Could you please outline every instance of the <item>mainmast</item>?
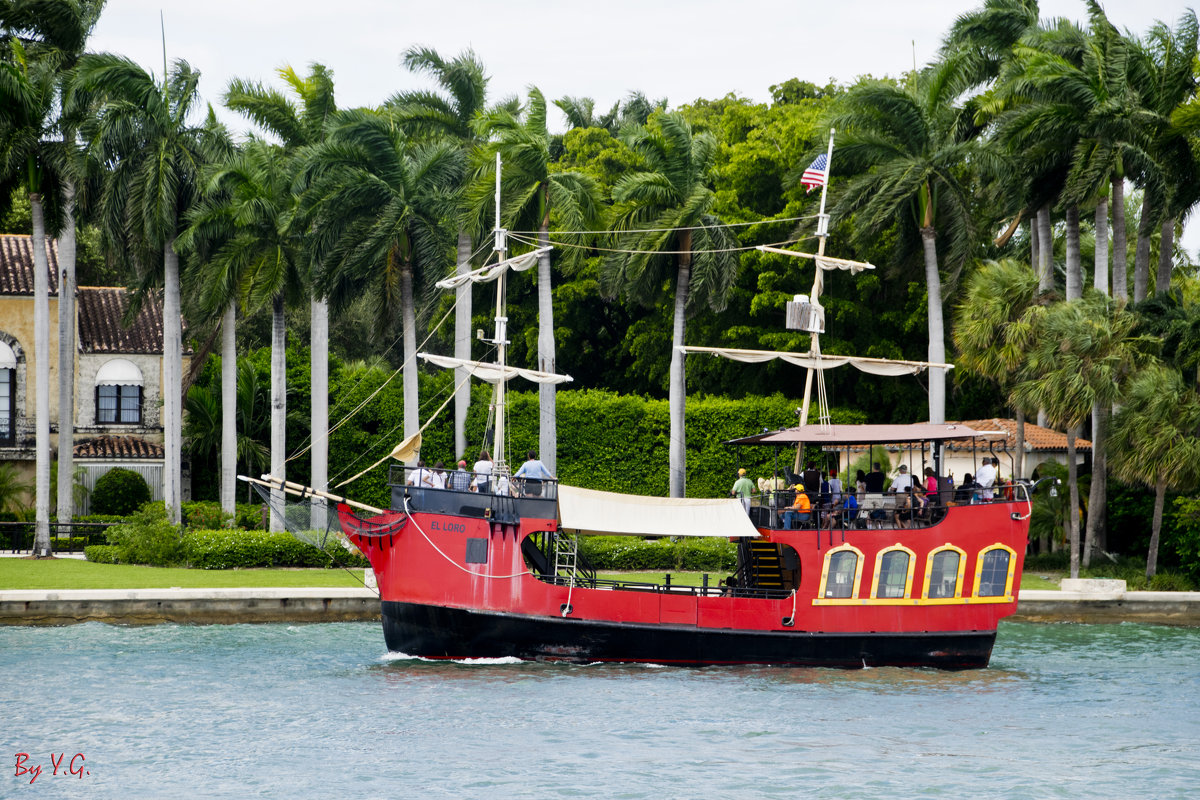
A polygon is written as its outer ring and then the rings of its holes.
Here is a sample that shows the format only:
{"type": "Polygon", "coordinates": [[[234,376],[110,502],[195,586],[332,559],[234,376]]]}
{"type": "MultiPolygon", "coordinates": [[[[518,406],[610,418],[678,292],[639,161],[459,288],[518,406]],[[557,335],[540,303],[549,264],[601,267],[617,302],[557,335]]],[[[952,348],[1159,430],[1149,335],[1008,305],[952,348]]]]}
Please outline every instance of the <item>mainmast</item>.
{"type": "MultiPolygon", "coordinates": [[[[818,243],[818,259],[824,256],[828,231],[829,216],[826,212],[826,207],[835,131],[831,127],[826,157],[825,172],[821,195],[817,229],[818,243]]],[[[799,419],[799,426],[806,426],[811,402],[811,396],[814,373],[819,371],[810,366],[806,373],[805,391],[799,419]]],[[[814,271],[814,280],[810,294],[810,303],[818,309],[820,308],[819,298],[823,287],[822,267],[817,259],[814,271]]],[[[822,329],[820,325],[810,325],[810,356],[816,358],[820,356],[819,336],[822,329]]],[[[821,422],[828,423],[827,409],[822,408],[821,422]]],[[[823,371],[819,379],[823,396],[823,371]]]]}
{"type": "MultiPolygon", "coordinates": [[[[493,445],[493,460],[497,474],[504,474],[506,465],[505,436],[505,418],[506,386],[505,380],[495,383],[495,437],[493,445]]],[[[506,365],[506,347],[508,343],[506,336],[506,279],[502,273],[497,281],[494,338],[492,342],[497,348],[497,363],[502,370],[506,365]]],[[[496,159],[494,248],[501,264],[507,258],[507,231],[501,227],[501,192],[502,164],[501,155],[497,151],[496,159]]]]}

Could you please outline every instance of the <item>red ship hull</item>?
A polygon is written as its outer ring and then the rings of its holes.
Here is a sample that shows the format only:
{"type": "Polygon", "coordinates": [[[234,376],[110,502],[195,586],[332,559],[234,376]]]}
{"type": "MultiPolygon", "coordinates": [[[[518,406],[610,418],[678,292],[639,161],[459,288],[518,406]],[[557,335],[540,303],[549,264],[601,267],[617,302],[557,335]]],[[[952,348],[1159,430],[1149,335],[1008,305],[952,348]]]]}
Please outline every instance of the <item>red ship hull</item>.
{"type": "MultiPolygon", "coordinates": [[[[415,498],[401,524],[385,535],[349,531],[351,539],[371,561],[380,590],[386,643],[390,650],[435,659],[506,657],[541,660],[646,662],[664,664],[760,664],[850,667],[893,665],[968,668],[987,666],[999,620],[1015,612],[1028,530],[1025,502],[1000,502],[947,508],[938,520],[919,528],[784,530],[762,528],[756,549],[779,552],[783,584],[771,589],[573,584],[530,557],[530,540],[559,529],[553,515],[528,516],[515,504],[507,522],[492,508],[463,507],[456,513],[414,510],[441,498],[428,493],[415,498]],[[896,559],[908,565],[890,590],[882,578],[896,559]],[[852,567],[841,584],[834,585],[835,571],[853,560],[852,567]]],[[[537,508],[553,508],[552,501],[539,500],[537,508]]]]}

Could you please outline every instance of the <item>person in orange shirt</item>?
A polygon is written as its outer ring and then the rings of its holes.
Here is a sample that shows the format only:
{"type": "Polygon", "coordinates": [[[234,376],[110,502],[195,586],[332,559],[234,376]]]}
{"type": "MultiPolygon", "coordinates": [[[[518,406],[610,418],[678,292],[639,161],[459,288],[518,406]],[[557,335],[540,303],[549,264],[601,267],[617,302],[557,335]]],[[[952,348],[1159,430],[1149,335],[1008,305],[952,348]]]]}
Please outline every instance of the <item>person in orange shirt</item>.
{"type": "Polygon", "coordinates": [[[797,484],[791,487],[797,493],[793,504],[784,514],[784,530],[793,530],[793,521],[797,520],[802,524],[807,523],[811,518],[811,503],[807,495],[803,484],[797,484]]]}

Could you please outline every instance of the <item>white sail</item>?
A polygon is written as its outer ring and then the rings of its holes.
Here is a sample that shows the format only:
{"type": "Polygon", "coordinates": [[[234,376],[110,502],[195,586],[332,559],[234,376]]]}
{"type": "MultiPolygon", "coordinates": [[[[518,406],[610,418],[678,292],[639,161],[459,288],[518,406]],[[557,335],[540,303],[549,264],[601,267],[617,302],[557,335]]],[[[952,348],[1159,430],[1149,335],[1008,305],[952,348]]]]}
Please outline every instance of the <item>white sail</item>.
{"type": "Polygon", "coordinates": [[[464,368],[474,377],[489,383],[495,384],[508,381],[515,377],[520,377],[535,383],[544,384],[558,384],[573,381],[572,376],[562,375],[492,363],[465,360],[425,353],[418,353],[417,356],[432,364],[445,368],[464,368]]]}
{"type": "Polygon", "coordinates": [[[462,275],[455,275],[442,280],[435,284],[438,288],[447,289],[453,289],[467,283],[487,283],[494,282],[508,271],[522,272],[531,268],[536,265],[540,255],[553,249],[552,247],[543,247],[530,252],[489,265],[485,266],[462,275]]]}
{"type": "Polygon", "coordinates": [[[876,268],[868,262],[861,262],[831,257],[821,254],[816,254],[787,250],[765,245],[761,245],[756,248],[761,251],[789,256],[814,259],[819,267],[824,271],[841,270],[849,270],[853,276],[865,270],[876,268]]]}
{"type": "Polygon", "coordinates": [[[747,363],[762,363],[777,359],[799,366],[817,370],[831,369],[848,364],[866,373],[885,376],[914,375],[926,369],[953,369],[952,364],[897,360],[838,355],[812,354],[778,351],[764,351],[740,349],[687,346],[680,348],[684,353],[705,353],[747,363]]]}

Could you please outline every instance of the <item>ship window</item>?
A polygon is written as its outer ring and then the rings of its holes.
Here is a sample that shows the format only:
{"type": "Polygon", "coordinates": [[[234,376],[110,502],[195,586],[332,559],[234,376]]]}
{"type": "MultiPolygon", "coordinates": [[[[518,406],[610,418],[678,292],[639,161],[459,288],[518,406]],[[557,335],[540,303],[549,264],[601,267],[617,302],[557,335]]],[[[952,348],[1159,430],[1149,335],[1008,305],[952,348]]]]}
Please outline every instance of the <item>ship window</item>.
{"type": "Polygon", "coordinates": [[[824,597],[829,598],[849,598],[853,596],[854,582],[858,561],[858,554],[851,550],[833,551],[829,557],[829,564],[824,597]]]}
{"type": "Polygon", "coordinates": [[[488,540],[485,538],[475,538],[474,537],[466,539],[466,563],[474,563],[483,564],[487,563],[488,540]]]}
{"type": "Polygon", "coordinates": [[[881,565],[877,585],[877,598],[901,598],[905,596],[911,555],[903,550],[892,550],[881,554],[881,565]]]}
{"type": "Polygon", "coordinates": [[[1001,548],[993,548],[983,553],[977,595],[983,597],[991,597],[1004,596],[1008,585],[1009,566],[1011,562],[1011,555],[1008,550],[1001,548]]]}
{"type": "Polygon", "coordinates": [[[951,598],[956,596],[961,555],[956,550],[946,549],[937,552],[932,555],[928,587],[928,598],[951,598]]]}

